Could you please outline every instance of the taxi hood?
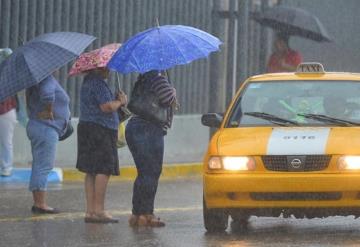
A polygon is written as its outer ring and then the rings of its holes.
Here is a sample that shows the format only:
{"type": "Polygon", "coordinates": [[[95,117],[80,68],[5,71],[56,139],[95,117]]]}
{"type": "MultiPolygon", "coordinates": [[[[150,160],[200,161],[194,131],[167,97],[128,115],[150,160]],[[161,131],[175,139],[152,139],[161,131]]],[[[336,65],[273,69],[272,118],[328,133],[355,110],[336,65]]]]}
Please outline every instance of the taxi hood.
{"type": "Polygon", "coordinates": [[[218,155],[295,155],[318,154],[360,154],[360,127],[271,127],[246,127],[244,128],[228,128],[222,129],[217,141],[218,155]]]}

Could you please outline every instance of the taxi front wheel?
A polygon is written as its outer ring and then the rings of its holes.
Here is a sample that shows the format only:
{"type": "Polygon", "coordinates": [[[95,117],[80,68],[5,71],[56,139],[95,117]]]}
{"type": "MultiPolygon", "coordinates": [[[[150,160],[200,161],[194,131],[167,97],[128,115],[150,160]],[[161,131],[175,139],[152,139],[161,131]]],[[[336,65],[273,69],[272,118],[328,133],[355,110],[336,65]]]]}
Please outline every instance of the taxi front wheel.
{"type": "Polygon", "coordinates": [[[203,213],[204,223],[205,229],[209,232],[221,232],[225,231],[228,225],[228,215],[224,210],[220,209],[208,209],[206,206],[205,200],[203,198],[203,213]]]}

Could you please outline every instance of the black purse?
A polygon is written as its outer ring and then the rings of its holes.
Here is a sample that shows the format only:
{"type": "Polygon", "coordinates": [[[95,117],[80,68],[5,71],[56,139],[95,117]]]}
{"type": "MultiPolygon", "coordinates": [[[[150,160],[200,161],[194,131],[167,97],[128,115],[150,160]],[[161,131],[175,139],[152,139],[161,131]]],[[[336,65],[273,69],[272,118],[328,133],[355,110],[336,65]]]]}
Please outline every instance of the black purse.
{"type": "Polygon", "coordinates": [[[148,83],[144,80],[138,80],[135,85],[133,90],[131,94],[130,100],[128,104],[128,109],[134,114],[146,120],[162,125],[167,123],[168,119],[168,107],[164,107],[160,105],[159,100],[154,92],[150,89],[151,83],[148,83]]]}
{"type": "Polygon", "coordinates": [[[68,138],[73,133],[74,129],[71,122],[71,120],[70,118],[66,127],[65,133],[61,136],[59,136],[59,141],[62,141],[68,138]]]}

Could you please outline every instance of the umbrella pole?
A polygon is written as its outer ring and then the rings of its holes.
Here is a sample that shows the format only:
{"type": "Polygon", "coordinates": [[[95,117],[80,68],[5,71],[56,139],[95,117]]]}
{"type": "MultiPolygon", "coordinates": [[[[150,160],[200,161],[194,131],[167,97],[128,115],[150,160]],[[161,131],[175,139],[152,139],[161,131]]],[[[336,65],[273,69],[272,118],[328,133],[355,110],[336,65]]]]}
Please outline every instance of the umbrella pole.
{"type": "MultiPolygon", "coordinates": [[[[124,117],[127,119],[130,115],[131,117],[131,112],[128,110],[126,106],[121,106],[120,108],[123,113],[124,113],[124,117]]],[[[117,92],[123,91],[121,90],[120,77],[119,79],[119,75],[116,71],[117,84],[116,82],[117,88],[117,92]]]]}
{"type": "Polygon", "coordinates": [[[116,86],[117,84],[117,92],[119,92],[121,87],[120,82],[119,74],[116,72],[116,76],[117,80],[116,79],[117,83],[116,86]]]}
{"type": "Polygon", "coordinates": [[[158,18],[156,18],[156,23],[157,27],[160,27],[158,18]]]}

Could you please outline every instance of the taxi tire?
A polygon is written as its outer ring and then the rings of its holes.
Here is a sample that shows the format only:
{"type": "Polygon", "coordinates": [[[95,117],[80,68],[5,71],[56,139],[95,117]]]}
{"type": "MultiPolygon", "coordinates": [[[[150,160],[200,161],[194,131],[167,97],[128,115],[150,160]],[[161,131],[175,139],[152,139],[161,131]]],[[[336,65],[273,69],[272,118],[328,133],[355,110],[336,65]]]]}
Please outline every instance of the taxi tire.
{"type": "Polygon", "coordinates": [[[227,229],[228,225],[228,215],[224,210],[220,209],[209,209],[206,207],[206,203],[204,199],[203,200],[203,216],[205,229],[209,232],[223,232],[227,229]]]}

